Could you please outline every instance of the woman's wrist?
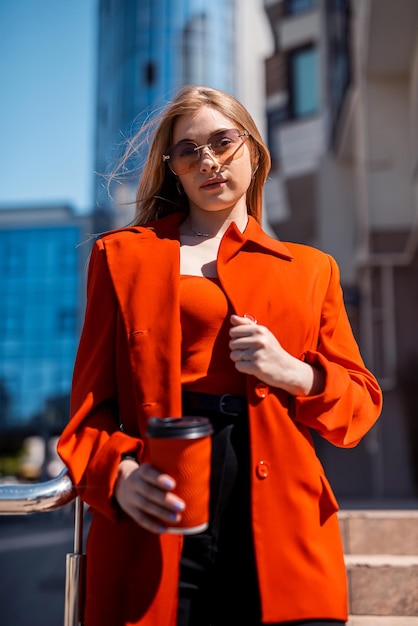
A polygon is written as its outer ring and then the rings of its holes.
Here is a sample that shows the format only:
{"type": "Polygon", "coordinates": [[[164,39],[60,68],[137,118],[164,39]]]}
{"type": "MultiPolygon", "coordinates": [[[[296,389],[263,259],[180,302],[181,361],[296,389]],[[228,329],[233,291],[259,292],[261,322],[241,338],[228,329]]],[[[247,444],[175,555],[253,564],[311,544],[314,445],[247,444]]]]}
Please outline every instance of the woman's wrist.
{"type": "Polygon", "coordinates": [[[137,459],[135,454],[131,452],[132,453],[125,453],[121,455],[121,461],[126,460],[132,460],[136,462],[137,462],[137,459]]]}
{"type": "Polygon", "coordinates": [[[292,395],[306,397],[321,394],[325,387],[325,372],[321,369],[315,367],[298,359],[294,358],[292,361],[292,365],[289,369],[289,379],[282,386],[282,388],[292,395]]]}
{"type": "Polygon", "coordinates": [[[116,481],[116,485],[120,479],[127,476],[139,466],[138,462],[135,456],[131,455],[125,455],[127,454],[121,456],[121,459],[119,463],[116,481]]]}

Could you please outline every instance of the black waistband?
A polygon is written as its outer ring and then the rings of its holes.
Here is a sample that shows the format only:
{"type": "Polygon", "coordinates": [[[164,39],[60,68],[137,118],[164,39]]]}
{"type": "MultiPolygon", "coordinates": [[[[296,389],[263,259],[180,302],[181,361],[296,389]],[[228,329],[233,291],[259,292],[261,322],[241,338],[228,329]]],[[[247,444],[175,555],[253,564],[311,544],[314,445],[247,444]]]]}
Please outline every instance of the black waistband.
{"type": "Polygon", "coordinates": [[[233,394],[224,394],[220,396],[209,394],[194,392],[184,391],[182,395],[183,407],[183,414],[192,413],[198,414],[203,412],[220,416],[239,417],[247,415],[247,402],[245,398],[241,396],[233,394]]]}

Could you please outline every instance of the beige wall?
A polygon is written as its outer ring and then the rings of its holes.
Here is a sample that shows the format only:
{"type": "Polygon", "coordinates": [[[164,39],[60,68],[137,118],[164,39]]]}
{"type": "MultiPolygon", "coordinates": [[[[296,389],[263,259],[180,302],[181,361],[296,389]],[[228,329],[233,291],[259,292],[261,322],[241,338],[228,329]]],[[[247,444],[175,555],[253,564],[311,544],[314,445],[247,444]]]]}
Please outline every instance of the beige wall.
{"type": "Polygon", "coordinates": [[[319,212],[318,247],[335,257],[340,267],[342,284],[356,284],[356,258],[352,251],[356,248],[355,239],[355,208],[356,202],[353,189],[353,178],[352,169],[346,164],[339,162],[329,153],[323,157],[318,180],[319,212]]]}
{"type": "Polygon", "coordinates": [[[394,79],[392,80],[370,80],[367,87],[368,99],[368,161],[367,165],[368,175],[370,222],[372,228],[385,229],[393,228],[398,229],[410,228],[414,212],[410,147],[409,85],[407,80],[394,79]]]}
{"type": "Polygon", "coordinates": [[[263,0],[240,0],[237,4],[236,26],[237,42],[237,91],[235,95],[244,104],[251,114],[264,139],[266,139],[265,90],[265,76],[264,69],[265,59],[271,56],[274,50],[274,44],[273,37],[264,8],[263,0]]]}

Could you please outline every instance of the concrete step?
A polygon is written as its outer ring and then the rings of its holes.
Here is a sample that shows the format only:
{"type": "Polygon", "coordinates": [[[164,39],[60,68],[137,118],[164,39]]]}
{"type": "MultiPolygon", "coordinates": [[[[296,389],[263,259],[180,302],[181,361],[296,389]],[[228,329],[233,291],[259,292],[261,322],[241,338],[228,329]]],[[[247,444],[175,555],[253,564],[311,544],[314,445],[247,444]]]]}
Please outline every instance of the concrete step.
{"type": "Polygon", "coordinates": [[[397,616],[390,616],[350,615],[346,626],[418,626],[418,617],[414,616],[413,617],[397,616]]]}
{"type": "Polygon", "coordinates": [[[339,518],[344,549],[345,554],[367,554],[418,555],[418,510],[341,510],[339,514],[339,518]]]}
{"type": "Polygon", "coordinates": [[[362,615],[418,617],[418,556],[398,555],[347,555],[345,557],[347,572],[349,595],[349,611],[352,616],[362,615]]]}

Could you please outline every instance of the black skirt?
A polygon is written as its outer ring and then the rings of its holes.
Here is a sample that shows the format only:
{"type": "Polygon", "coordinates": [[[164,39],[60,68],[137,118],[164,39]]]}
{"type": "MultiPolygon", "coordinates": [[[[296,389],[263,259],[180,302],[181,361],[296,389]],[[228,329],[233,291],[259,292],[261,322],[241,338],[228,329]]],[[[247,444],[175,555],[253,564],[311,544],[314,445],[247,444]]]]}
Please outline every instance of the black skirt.
{"type": "Polygon", "coordinates": [[[219,413],[201,411],[200,415],[209,417],[213,425],[210,509],[210,520],[208,529],[202,533],[185,536],[180,569],[178,626],[229,626],[234,623],[256,624],[260,623],[260,607],[250,519],[250,484],[248,418],[247,413],[232,417],[219,413]]]}

